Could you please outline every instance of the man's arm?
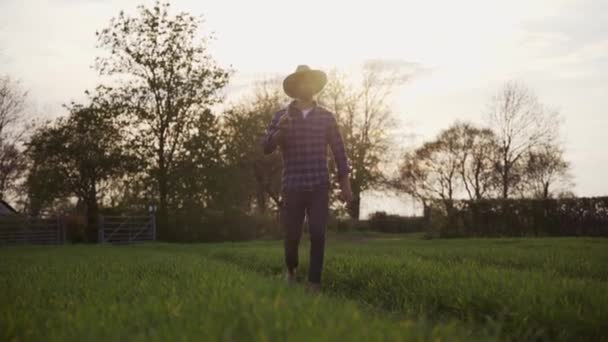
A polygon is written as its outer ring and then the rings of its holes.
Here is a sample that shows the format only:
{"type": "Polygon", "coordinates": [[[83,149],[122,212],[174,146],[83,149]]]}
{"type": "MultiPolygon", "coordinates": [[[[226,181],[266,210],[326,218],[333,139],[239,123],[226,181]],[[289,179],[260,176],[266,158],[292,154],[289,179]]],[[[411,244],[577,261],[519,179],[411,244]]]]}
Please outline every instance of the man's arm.
{"type": "Polygon", "coordinates": [[[280,140],[280,136],[279,121],[284,112],[285,111],[280,111],[275,114],[270,123],[267,129],[265,137],[263,138],[262,145],[264,154],[271,154],[276,148],[280,140]]]}
{"type": "Polygon", "coordinates": [[[350,171],[345,148],[344,143],[335,118],[332,113],[329,130],[329,144],[332,151],[337,168],[338,174],[338,179],[340,180],[348,176],[348,174],[350,171]]]}
{"type": "Polygon", "coordinates": [[[335,118],[332,113],[331,118],[329,134],[329,142],[334,158],[337,167],[338,175],[342,196],[344,201],[348,202],[352,201],[353,197],[349,177],[350,169],[345,148],[344,143],[335,118]]]}

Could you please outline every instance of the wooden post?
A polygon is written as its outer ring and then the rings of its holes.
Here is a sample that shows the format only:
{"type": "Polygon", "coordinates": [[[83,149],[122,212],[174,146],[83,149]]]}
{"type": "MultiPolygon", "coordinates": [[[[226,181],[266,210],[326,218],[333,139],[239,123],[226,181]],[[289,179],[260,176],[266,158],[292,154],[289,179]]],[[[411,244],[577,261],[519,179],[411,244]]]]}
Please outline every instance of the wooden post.
{"type": "Polygon", "coordinates": [[[103,220],[103,215],[99,215],[98,224],[98,243],[103,244],[104,242],[104,237],[103,224],[104,218],[103,220]]]}
{"type": "Polygon", "coordinates": [[[57,216],[55,222],[56,220],[56,244],[61,244],[61,240],[62,234],[61,230],[61,225],[59,216],[57,216]]]}
{"type": "Polygon", "coordinates": [[[62,238],[62,244],[65,244],[67,239],[66,238],[67,233],[66,230],[66,223],[65,216],[62,216],[60,219],[61,226],[62,238]]]}
{"type": "Polygon", "coordinates": [[[152,234],[152,237],[153,241],[156,241],[156,223],[155,212],[152,212],[151,215],[152,234]]]}
{"type": "Polygon", "coordinates": [[[29,216],[27,216],[23,219],[22,224],[22,234],[21,241],[23,243],[28,243],[29,241],[29,216]]]}

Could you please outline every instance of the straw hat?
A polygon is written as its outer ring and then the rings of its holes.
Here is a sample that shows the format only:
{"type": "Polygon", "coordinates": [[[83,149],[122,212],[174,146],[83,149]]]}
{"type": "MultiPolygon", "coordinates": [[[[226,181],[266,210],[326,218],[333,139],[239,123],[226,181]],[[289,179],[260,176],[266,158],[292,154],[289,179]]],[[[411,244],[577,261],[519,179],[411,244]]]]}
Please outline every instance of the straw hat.
{"type": "Polygon", "coordinates": [[[311,82],[313,85],[313,95],[319,92],[323,89],[327,82],[327,75],[323,71],[319,70],[315,70],[306,65],[299,65],[294,73],[291,74],[286,77],[283,82],[283,88],[285,92],[289,97],[296,98],[298,97],[298,84],[305,82],[311,82]]]}

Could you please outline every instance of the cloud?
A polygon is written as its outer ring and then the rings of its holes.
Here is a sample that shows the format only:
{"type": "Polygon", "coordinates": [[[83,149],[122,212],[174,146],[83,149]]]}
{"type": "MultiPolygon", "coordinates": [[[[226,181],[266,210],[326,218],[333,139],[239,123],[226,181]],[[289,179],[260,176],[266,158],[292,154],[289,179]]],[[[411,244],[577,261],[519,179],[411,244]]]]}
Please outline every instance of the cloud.
{"type": "Polygon", "coordinates": [[[533,32],[527,35],[524,41],[522,49],[526,56],[526,60],[522,62],[521,74],[538,73],[557,79],[573,79],[586,80],[604,78],[608,75],[608,35],[601,40],[588,41],[583,44],[562,33],[554,32],[541,33],[533,32]]]}
{"type": "Polygon", "coordinates": [[[377,58],[373,59],[368,59],[363,62],[363,67],[378,67],[391,69],[395,69],[405,71],[410,71],[414,73],[417,73],[425,71],[430,71],[432,68],[425,66],[421,63],[417,62],[414,62],[402,59],[390,59],[377,58]]]}
{"type": "Polygon", "coordinates": [[[426,75],[428,75],[433,72],[433,68],[417,62],[408,61],[403,59],[387,59],[378,58],[374,59],[367,59],[362,64],[363,69],[370,68],[390,73],[394,73],[394,75],[399,75],[403,82],[411,81],[415,78],[426,75]]]}
{"type": "Polygon", "coordinates": [[[540,16],[527,20],[522,24],[523,28],[529,32],[548,32],[565,36],[569,38],[568,47],[575,48],[588,44],[592,42],[605,39],[608,35],[608,3],[607,1],[585,0],[579,0],[575,1],[568,1],[561,7],[559,12],[551,16],[540,16]]]}

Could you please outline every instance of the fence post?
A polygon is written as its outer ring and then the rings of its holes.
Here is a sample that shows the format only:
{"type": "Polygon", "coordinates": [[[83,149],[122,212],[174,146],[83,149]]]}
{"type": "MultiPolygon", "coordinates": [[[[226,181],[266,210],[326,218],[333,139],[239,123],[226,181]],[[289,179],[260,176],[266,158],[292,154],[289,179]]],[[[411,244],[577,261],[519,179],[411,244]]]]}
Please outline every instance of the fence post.
{"type": "Polygon", "coordinates": [[[98,243],[102,244],[104,243],[104,239],[103,222],[104,220],[103,215],[99,215],[98,224],[98,243]]]}
{"type": "Polygon", "coordinates": [[[56,216],[55,220],[56,230],[56,239],[55,243],[57,244],[61,244],[61,238],[62,236],[60,218],[59,216],[56,216]]]}
{"type": "Polygon", "coordinates": [[[22,238],[22,243],[29,243],[30,239],[30,234],[29,230],[30,220],[29,216],[26,216],[22,222],[23,235],[22,238]]]}
{"type": "Polygon", "coordinates": [[[62,244],[64,244],[66,243],[66,239],[67,235],[66,228],[65,216],[62,216],[61,219],[62,237],[62,244]]]}
{"type": "Polygon", "coordinates": [[[152,233],[153,236],[152,237],[153,241],[156,241],[156,221],[155,214],[153,211],[151,214],[152,233]]]}

